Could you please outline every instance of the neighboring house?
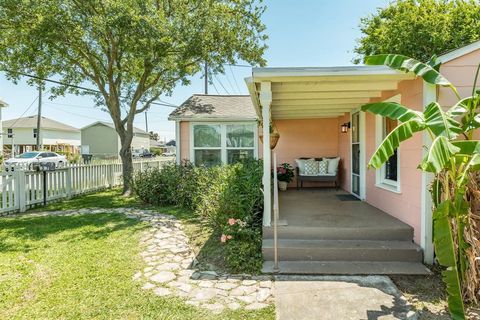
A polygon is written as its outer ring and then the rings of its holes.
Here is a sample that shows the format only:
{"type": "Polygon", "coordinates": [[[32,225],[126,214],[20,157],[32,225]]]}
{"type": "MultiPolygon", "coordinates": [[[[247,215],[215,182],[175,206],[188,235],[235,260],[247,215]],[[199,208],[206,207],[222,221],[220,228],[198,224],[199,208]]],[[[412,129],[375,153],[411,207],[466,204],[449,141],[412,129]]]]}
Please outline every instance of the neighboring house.
{"type": "MultiPolygon", "coordinates": [[[[81,133],[82,154],[90,154],[98,158],[108,159],[109,158],[118,158],[121,146],[120,139],[116,131],[113,123],[98,121],[80,129],[81,133]]],[[[150,150],[150,137],[149,133],[141,129],[134,127],[134,134],[132,142],[132,149],[143,149],[150,150]]]]}
{"type": "Polygon", "coordinates": [[[158,149],[163,153],[175,153],[176,149],[176,147],[167,145],[166,143],[162,141],[158,141],[151,139],[150,142],[150,148],[153,148],[158,149]]]}
{"type": "MultiPolygon", "coordinates": [[[[41,117],[40,142],[42,149],[57,152],[78,153],[80,144],[80,130],[76,128],[46,117],[41,117]]],[[[9,155],[14,144],[15,154],[19,154],[25,152],[35,150],[37,141],[37,116],[30,116],[20,118],[2,121],[2,127],[4,146],[9,155]]]]}
{"type": "MultiPolygon", "coordinates": [[[[224,126],[236,121],[250,121],[252,128],[258,116],[265,141],[271,140],[269,127],[272,122],[281,136],[276,147],[271,153],[269,144],[261,144],[256,138],[253,146],[260,145],[260,156],[264,161],[263,191],[264,195],[263,238],[264,272],[272,271],[275,251],[273,238],[274,208],[278,213],[278,253],[280,273],[304,273],[385,274],[393,273],[420,274],[427,272],[420,261],[432,264],[434,257],[432,234],[432,209],[429,188],[433,177],[417,168],[430,142],[429,137],[418,133],[402,144],[390,161],[379,170],[367,169],[369,159],[384,137],[398,123],[359,110],[363,104],[378,101],[396,101],[421,112],[427,103],[437,100],[444,107],[452,106],[457,100],[448,88],[439,88],[426,84],[413,74],[398,72],[383,66],[349,66],[344,67],[294,68],[253,68],[251,78],[245,79],[255,108],[253,114],[246,98],[239,110],[226,104],[228,97],[193,96],[170,116],[177,122],[177,149],[180,156],[203,164],[205,155],[218,159],[207,164],[225,162],[229,129],[224,126]],[[340,157],[339,175],[341,191],[306,188],[276,193],[272,179],[273,163],[288,163],[295,167],[300,157],[315,158],[340,157]]],[[[440,71],[457,87],[462,97],[470,96],[477,66],[480,61],[480,41],[438,57],[442,64],[440,71]]],[[[320,186],[319,182],[310,182],[308,186],[320,186]]],[[[295,186],[295,180],[289,186],[295,186]]]]}
{"type": "MultiPolygon", "coordinates": [[[[0,100],[0,132],[3,132],[2,125],[2,108],[8,106],[8,104],[1,99],[0,100]]],[[[3,156],[4,152],[3,154],[4,139],[3,134],[0,134],[0,157],[3,156]]]]}
{"type": "Polygon", "coordinates": [[[250,96],[246,95],[206,95],[196,94],[191,97],[170,114],[169,119],[176,121],[176,148],[177,164],[182,160],[188,160],[198,165],[214,165],[224,163],[231,163],[246,157],[258,158],[258,142],[257,117],[250,96]]]}

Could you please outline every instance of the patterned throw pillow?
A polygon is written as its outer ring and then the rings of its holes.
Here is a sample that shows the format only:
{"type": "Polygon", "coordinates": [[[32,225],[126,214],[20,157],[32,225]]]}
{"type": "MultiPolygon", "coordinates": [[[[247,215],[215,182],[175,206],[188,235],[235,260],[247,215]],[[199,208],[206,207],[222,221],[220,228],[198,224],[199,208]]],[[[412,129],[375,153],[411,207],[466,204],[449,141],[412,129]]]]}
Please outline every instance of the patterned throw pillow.
{"type": "Polygon", "coordinates": [[[317,161],[313,160],[309,160],[305,161],[305,175],[318,175],[319,170],[319,166],[317,161]]]}
{"type": "Polygon", "coordinates": [[[319,162],[319,175],[323,175],[327,174],[328,162],[324,160],[320,161],[319,162]]]}

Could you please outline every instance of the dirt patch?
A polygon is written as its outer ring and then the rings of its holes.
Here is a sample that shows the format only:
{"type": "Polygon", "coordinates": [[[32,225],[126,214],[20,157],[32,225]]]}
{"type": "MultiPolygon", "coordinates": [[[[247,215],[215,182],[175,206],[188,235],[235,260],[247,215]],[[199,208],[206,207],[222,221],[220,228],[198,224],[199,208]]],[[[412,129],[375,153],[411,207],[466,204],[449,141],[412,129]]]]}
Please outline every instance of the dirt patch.
{"type": "MultiPolygon", "coordinates": [[[[391,278],[406,298],[420,314],[419,320],[446,320],[451,319],[448,310],[445,290],[445,286],[442,280],[440,267],[436,266],[431,268],[434,274],[427,276],[391,276],[391,278]]],[[[479,306],[474,306],[470,305],[468,308],[468,319],[480,320],[480,311],[479,306]]]]}

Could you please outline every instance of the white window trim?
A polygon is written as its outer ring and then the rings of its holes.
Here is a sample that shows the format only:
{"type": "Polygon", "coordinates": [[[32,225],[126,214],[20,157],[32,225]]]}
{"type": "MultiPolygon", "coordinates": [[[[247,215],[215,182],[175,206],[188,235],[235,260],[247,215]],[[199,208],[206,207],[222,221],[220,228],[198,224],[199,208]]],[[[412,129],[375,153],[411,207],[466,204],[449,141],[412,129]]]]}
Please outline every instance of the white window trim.
{"type": "MultiPolygon", "coordinates": [[[[376,181],[375,186],[392,192],[400,194],[401,192],[401,185],[400,178],[401,180],[400,169],[400,162],[401,156],[400,147],[397,150],[397,181],[391,180],[385,178],[385,165],[382,165],[382,167],[376,170],[376,181]]],[[[376,114],[375,119],[375,132],[376,148],[380,145],[384,138],[385,118],[376,114]]],[[[387,102],[394,102],[401,103],[401,96],[402,95],[398,94],[384,101],[387,102]]]]}
{"type": "Polygon", "coordinates": [[[249,149],[253,150],[254,159],[258,159],[258,123],[253,121],[238,121],[206,122],[203,121],[199,122],[191,122],[190,127],[190,162],[195,163],[195,150],[221,150],[221,158],[222,164],[227,164],[227,150],[245,150],[249,149]],[[226,129],[227,125],[254,125],[254,147],[227,147],[226,142],[226,129]],[[194,129],[195,125],[220,125],[221,139],[221,147],[194,147],[194,129]]]}

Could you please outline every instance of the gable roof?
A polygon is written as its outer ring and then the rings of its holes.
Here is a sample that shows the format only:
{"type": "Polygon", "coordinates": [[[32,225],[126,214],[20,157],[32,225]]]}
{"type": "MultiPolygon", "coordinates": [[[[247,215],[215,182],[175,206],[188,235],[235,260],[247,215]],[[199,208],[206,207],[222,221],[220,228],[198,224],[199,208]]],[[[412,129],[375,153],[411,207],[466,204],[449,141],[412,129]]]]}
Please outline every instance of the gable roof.
{"type": "Polygon", "coordinates": [[[465,46],[452,50],[438,57],[438,61],[442,63],[445,63],[453,60],[470,53],[472,52],[480,49],[480,40],[475,42],[474,42],[465,46]]]}
{"type": "Polygon", "coordinates": [[[204,119],[219,120],[256,120],[257,116],[250,95],[212,95],[194,94],[169,115],[169,120],[200,120],[204,119]]]}
{"type": "MultiPolygon", "coordinates": [[[[115,127],[113,123],[106,122],[102,121],[98,121],[81,128],[80,130],[83,130],[97,125],[101,125],[106,126],[114,130],[115,130],[115,127]]],[[[137,134],[142,134],[149,135],[149,133],[144,130],[141,129],[136,127],[133,127],[133,132],[137,134]]]]}
{"type": "MultiPolygon", "coordinates": [[[[14,119],[2,121],[2,125],[4,129],[9,128],[37,128],[37,116],[30,116],[14,119]]],[[[62,131],[79,132],[79,129],[65,124],[49,118],[41,117],[41,127],[44,129],[57,130],[62,131]]]]}

